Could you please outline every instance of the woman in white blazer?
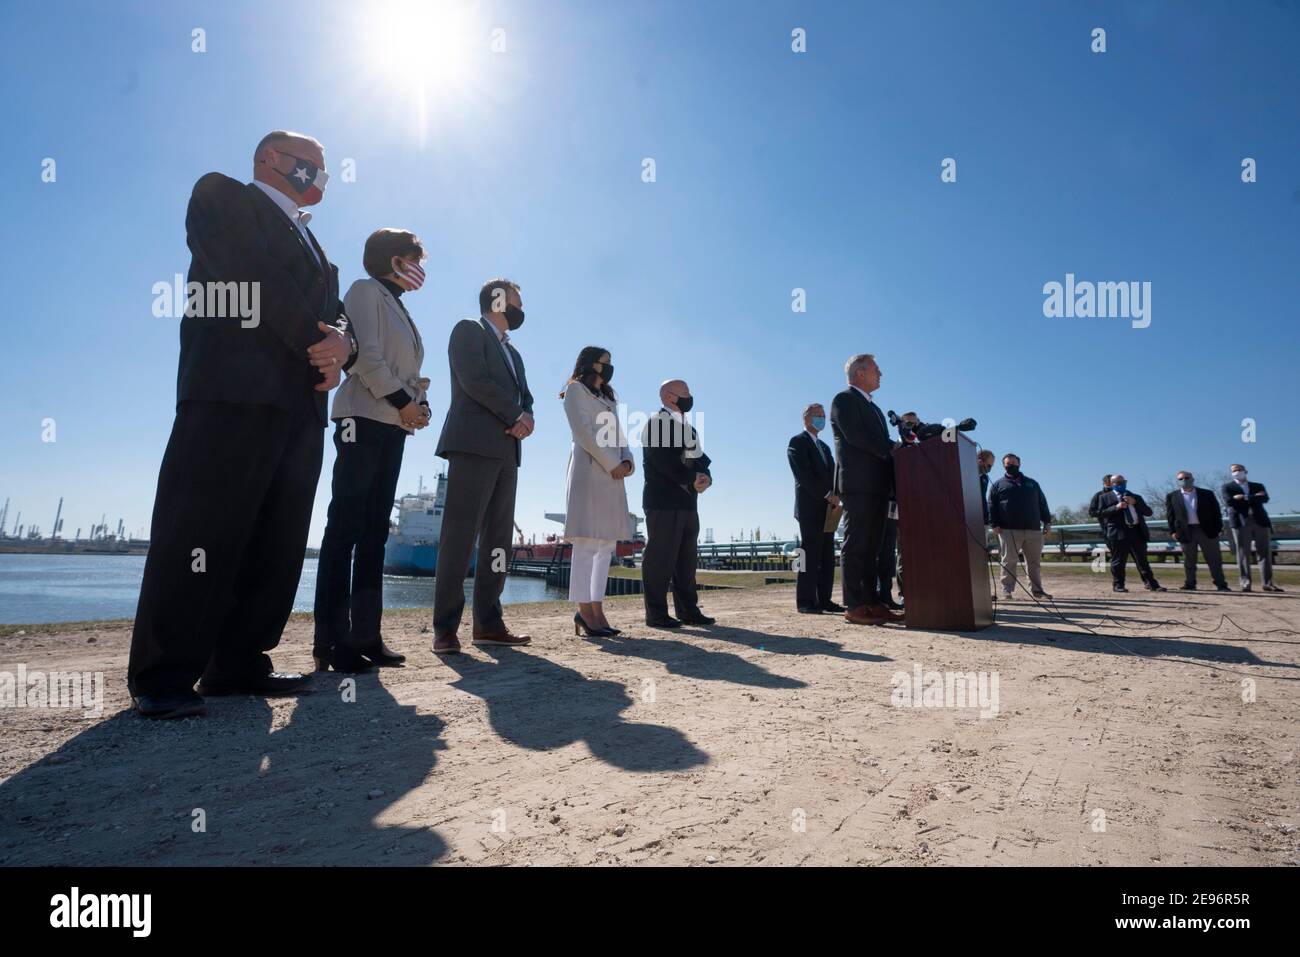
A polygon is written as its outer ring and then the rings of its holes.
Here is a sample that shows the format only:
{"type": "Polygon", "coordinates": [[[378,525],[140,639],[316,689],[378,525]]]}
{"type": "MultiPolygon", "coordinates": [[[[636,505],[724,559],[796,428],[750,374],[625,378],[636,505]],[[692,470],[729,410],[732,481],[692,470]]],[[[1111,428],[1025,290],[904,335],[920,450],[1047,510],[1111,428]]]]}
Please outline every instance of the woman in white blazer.
{"type": "Polygon", "coordinates": [[[622,633],[609,625],[602,608],[610,563],[618,541],[630,537],[630,521],[624,479],[634,471],[634,460],[617,417],[616,396],[609,384],[614,371],[609,352],[602,347],[588,346],[579,353],[572,375],[561,396],[574,439],[567,472],[564,538],[572,544],[569,598],[578,604],[574,616],[575,634],[606,637],[622,633]]]}
{"type": "Polygon", "coordinates": [[[313,654],[317,670],[361,672],[373,665],[398,665],[405,659],[386,648],[381,637],[383,566],[391,512],[407,436],[428,425],[427,380],[419,375],[424,354],[421,336],[402,301],[403,295],[419,289],[425,276],[420,263],[427,256],[417,235],[401,229],[380,229],[367,238],[362,263],[369,277],[355,282],[345,296],[344,307],[357,340],[358,353],[335,397],[332,409],[336,455],[327,523],[320,549],[315,599],[315,633],[313,654]]]}

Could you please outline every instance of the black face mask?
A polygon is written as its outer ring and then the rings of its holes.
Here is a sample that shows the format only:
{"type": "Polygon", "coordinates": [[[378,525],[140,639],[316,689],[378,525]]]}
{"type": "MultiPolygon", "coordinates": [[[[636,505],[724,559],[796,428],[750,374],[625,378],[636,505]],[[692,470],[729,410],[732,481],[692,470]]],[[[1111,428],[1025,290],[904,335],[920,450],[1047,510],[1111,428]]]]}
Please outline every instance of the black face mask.
{"type": "Polygon", "coordinates": [[[523,309],[512,304],[507,304],[504,313],[509,331],[517,330],[525,322],[525,313],[523,309]]]}
{"type": "Polygon", "coordinates": [[[684,397],[676,397],[675,402],[678,411],[683,414],[688,413],[693,407],[693,396],[686,396],[684,397]]]}
{"type": "Polygon", "coordinates": [[[587,372],[588,376],[599,376],[607,384],[612,380],[614,373],[614,366],[610,363],[602,363],[602,370],[597,370],[594,365],[589,366],[587,372]]]}
{"type": "Polygon", "coordinates": [[[1015,476],[1020,473],[1020,466],[1015,464],[1010,464],[1005,466],[1005,470],[1008,475],[1015,476]]]}

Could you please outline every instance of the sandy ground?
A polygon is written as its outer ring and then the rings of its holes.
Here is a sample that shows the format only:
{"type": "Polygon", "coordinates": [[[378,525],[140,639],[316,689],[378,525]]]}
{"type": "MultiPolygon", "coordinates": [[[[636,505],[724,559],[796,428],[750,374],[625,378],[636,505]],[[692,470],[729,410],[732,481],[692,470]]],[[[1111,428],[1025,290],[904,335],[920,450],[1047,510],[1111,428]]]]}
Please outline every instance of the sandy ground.
{"type": "MultiPolygon", "coordinates": [[[[721,621],[711,630],[651,631],[640,624],[639,598],[610,600],[610,617],[635,637],[604,640],[574,638],[568,608],[555,603],[508,608],[509,622],[535,639],[527,650],[472,650],[456,659],[438,660],[428,650],[427,613],[395,612],[386,618],[387,641],[410,657],[409,666],[355,679],[355,701],[346,701],[337,675],[317,675],[313,693],[294,700],[216,699],[205,719],[147,723],[129,712],[123,679],[130,629],[123,624],[46,628],[0,639],[0,670],[102,671],[109,677],[106,707],[99,720],[48,709],[0,710],[0,863],[7,864],[887,864],[1300,864],[1300,793],[1296,752],[1300,694],[1300,595],[1111,594],[1100,575],[1057,572],[1048,580],[1061,611],[1109,636],[1099,639],[1023,601],[1002,608],[997,626],[971,635],[850,626],[835,616],[796,616],[791,587],[705,593],[705,608],[721,621]],[[983,672],[998,679],[998,713],[982,717],[980,707],[895,707],[895,674],[913,676],[916,663],[925,671],[983,672]],[[1243,701],[1243,679],[1253,679],[1255,701],[1243,701]]],[[[276,657],[281,668],[309,668],[310,620],[294,618],[276,657]]]]}

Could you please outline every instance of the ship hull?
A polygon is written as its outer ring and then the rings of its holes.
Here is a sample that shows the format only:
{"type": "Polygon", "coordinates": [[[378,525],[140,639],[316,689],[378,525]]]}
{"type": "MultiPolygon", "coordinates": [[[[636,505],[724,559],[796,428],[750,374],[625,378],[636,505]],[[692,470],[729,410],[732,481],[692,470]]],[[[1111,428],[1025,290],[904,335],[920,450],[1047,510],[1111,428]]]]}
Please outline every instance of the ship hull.
{"type": "MultiPolygon", "coordinates": [[[[434,544],[425,544],[413,545],[397,541],[390,538],[386,545],[385,554],[384,573],[394,575],[430,577],[435,575],[438,552],[438,546],[434,544]]],[[[472,556],[467,575],[473,575],[475,568],[475,561],[472,556]]]]}

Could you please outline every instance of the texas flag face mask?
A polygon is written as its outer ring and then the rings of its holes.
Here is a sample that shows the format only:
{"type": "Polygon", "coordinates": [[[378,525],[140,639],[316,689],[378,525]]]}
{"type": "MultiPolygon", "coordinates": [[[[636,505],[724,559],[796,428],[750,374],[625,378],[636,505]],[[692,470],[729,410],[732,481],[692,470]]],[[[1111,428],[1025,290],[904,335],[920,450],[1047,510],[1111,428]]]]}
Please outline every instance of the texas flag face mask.
{"type": "Polygon", "coordinates": [[[310,206],[318,203],[322,200],[329,173],[309,161],[285,153],[281,153],[293,161],[293,166],[290,172],[280,174],[298,195],[299,206],[310,206]]]}

